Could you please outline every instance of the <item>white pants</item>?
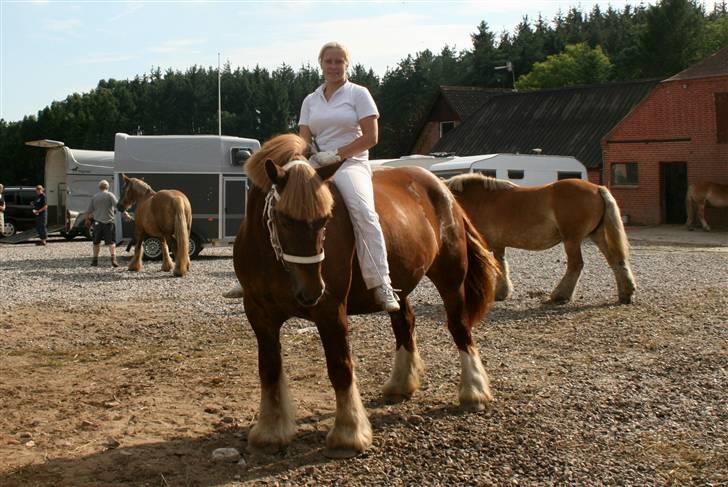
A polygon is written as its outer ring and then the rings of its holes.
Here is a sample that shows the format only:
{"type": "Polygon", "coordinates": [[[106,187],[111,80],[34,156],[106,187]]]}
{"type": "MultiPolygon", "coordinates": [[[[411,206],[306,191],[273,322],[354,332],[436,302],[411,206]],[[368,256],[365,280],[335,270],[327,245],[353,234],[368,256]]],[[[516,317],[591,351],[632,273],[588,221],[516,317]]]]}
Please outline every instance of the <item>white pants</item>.
{"type": "Polygon", "coordinates": [[[2,211],[0,211],[0,238],[4,233],[4,212],[2,211]]]}
{"type": "Polygon", "coordinates": [[[333,180],[341,194],[350,216],[353,227],[358,258],[363,279],[368,289],[374,288],[386,283],[390,284],[386,247],[378,216],[375,209],[371,167],[365,162],[351,160],[344,163],[334,176],[333,180]]]}

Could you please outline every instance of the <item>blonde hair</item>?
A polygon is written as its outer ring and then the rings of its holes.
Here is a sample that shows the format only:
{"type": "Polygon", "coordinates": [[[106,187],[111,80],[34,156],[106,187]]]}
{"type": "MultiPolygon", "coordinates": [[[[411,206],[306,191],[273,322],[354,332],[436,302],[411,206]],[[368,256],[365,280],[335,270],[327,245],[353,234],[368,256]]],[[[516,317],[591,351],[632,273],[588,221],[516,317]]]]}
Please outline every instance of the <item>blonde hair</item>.
{"type": "Polygon", "coordinates": [[[99,188],[103,190],[103,189],[107,189],[109,188],[109,184],[107,180],[103,179],[99,182],[99,188]]]}
{"type": "Polygon", "coordinates": [[[318,58],[319,66],[322,63],[325,51],[333,48],[340,49],[343,51],[347,68],[351,65],[350,56],[348,49],[344,45],[340,43],[335,41],[325,43],[320,50],[318,58]]]}

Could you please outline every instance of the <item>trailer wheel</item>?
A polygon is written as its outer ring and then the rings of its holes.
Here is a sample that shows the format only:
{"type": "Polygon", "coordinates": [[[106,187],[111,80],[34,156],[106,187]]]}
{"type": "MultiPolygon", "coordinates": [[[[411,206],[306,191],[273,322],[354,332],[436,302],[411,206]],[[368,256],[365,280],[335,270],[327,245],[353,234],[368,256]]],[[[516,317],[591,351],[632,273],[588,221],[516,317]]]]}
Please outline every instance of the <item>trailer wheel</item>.
{"type": "Polygon", "coordinates": [[[197,257],[202,250],[203,246],[200,237],[194,234],[191,234],[189,240],[189,255],[191,259],[197,257]]]}
{"type": "Polygon", "coordinates": [[[153,237],[149,237],[144,240],[142,247],[143,253],[143,258],[147,260],[160,260],[162,256],[161,243],[159,238],[153,237]]]}

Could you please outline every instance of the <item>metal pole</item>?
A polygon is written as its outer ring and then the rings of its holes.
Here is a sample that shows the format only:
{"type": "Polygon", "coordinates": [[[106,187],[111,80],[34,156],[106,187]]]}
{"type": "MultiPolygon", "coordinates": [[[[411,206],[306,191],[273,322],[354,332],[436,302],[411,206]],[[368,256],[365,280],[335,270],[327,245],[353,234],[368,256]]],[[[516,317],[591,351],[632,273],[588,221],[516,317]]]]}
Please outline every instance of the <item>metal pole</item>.
{"type": "Polygon", "coordinates": [[[220,136],[222,135],[221,130],[221,82],[220,59],[220,54],[218,51],[218,135],[220,136]]]}

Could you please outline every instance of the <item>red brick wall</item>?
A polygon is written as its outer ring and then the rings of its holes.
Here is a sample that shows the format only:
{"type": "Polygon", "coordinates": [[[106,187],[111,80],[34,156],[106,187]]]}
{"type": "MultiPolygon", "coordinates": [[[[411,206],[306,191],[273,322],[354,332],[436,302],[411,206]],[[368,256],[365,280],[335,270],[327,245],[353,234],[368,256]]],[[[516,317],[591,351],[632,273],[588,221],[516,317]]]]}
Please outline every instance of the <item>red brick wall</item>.
{"type": "Polygon", "coordinates": [[[601,168],[589,168],[587,171],[587,175],[589,182],[599,185],[603,184],[601,176],[601,168]]]}
{"type": "MultiPolygon", "coordinates": [[[[623,214],[629,215],[630,223],[641,224],[662,224],[662,208],[660,170],[660,162],[686,162],[688,182],[707,180],[728,183],[728,144],[717,144],[715,104],[714,93],[728,91],[728,76],[692,80],[681,80],[662,83],[614,129],[602,141],[605,181],[618,202],[623,214]],[[620,187],[611,185],[611,164],[633,162],[638,163],[639,183],[637,187],[620,187]]],[[[713,218],[724,219],[716,211],[713,218]]]]}

